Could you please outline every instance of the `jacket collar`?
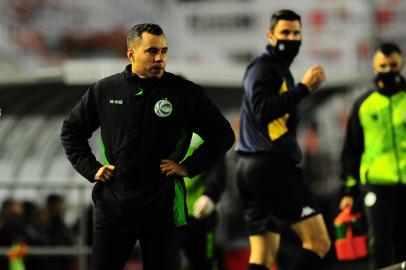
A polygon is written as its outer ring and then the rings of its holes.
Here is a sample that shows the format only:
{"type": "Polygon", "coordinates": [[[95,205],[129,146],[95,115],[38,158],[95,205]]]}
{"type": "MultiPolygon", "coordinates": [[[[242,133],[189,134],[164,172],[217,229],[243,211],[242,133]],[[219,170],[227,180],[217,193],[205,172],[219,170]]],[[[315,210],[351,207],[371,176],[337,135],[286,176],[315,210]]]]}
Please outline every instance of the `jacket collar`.
{"type": "Polygon", "coordinates": [[[165,71],[162,77],[158,79],[152,78],[154,79],[149,79],[141,78],[137,75],[132,73],[132,68],[131,64],[128,64],[125,68],[125,70],[123,71],[125,79],[131,84],[142,85],[147,87],[147,88],[159,85],[163,83],[167,78],[167,72],[165,71]]]}

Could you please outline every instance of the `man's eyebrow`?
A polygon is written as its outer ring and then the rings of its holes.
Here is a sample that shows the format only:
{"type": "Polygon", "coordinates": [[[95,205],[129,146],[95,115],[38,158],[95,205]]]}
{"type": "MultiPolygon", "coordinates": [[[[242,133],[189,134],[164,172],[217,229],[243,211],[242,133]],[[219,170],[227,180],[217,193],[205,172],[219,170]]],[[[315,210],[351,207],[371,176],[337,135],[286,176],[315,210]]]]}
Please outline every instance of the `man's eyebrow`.
{"type": "Polygon", "coordinates": [[[153,47],[149,47],[145,49],[146,51],[151,50],[158,50],[158,48],[156,47],[151,46],[153,47]]]}
{"type": "Polygon", "coordinates": [[[283,33],[299,33],[302,31],[298,30],[294,30],[286,29],[281,29],[280,32],[283,33]]]}
{"type": "Polygon", "coordinates": [[[168,50],[168,47],[164,47],[160,48],[152,46],[147,48],[146,47],[145,51],[158,50],[156,51],[161,50],[168,50]]]}

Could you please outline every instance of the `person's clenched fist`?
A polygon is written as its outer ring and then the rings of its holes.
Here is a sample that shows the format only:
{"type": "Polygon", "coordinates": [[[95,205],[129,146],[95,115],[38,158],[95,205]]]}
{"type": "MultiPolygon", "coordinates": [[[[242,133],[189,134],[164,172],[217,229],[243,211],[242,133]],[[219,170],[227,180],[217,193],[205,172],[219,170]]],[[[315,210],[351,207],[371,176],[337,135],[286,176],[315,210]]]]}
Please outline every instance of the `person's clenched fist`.
{"type": "Polygon", "coordinates": [[[199,219],[208,216],[213,212],[215,208],[215,205],[211,198],[205,195],[203,195],[198,198],[193,207],[194,208],[193,215],[196,219],[199,219]]]}

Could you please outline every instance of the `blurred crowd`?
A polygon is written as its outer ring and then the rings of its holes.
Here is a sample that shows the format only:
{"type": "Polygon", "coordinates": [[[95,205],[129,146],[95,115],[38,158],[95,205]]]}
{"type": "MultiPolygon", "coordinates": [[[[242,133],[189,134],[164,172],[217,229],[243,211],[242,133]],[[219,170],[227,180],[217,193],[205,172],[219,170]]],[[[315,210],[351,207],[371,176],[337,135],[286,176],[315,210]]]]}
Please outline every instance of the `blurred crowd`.
{"type": "MultiPolygon", "coordinates": [[[[7,199],[3,201],[0,212],[0,246],[4,246],[9,247],[16,243],[24,243],[30,246],[45,246],[49,247],[56,246],[73,246],[78,224],[71,228],[66,225],[65,218],[65,202],[62,196],[55,194],[51,194],[47,197],[46,204],[42,207],[30,201],[17,201],[13,199],[7,199]]],[[[62,257],[58,256],[44,257],[39,256],[37,257],[26,257],[26,269],[64,269],[68,270],[74,262],[68,257],[62,257]]],[[[3,255],[0,259],[0,269],[8,269],[8,259],[3,255]]]]}

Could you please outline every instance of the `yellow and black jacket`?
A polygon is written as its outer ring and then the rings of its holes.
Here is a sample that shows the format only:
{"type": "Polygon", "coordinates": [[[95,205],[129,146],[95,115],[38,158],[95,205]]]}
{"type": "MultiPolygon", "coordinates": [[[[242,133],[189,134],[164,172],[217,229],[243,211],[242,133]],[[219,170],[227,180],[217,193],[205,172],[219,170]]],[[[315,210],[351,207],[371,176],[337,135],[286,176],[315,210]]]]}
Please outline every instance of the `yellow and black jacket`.
{"type": "Polygon", "coordinates": [[[298,163],[302,160],[302,155],[296,139],[297,113],[296,106],[309,92],[306,86],[300,83],[295,85],[294,80],[289,69],[289,64],[283,62],[275,56],[272,46],[268,45],[267,52],[254,60],[247,68],[243,82],[244,90],[240,115],[240,121],[239,138],[236,151],[241,154],[271,154],[281,155],[290,158],[294,163],[298,163]]]}
{"type": "Polygon", "coordinates": [[[406,185],[406,90],[401,90],[393,93],[386,93],[382,91],[370,91],[358,98],[354,104],[349,118],[343,150],[341,155],[342,177],[345,181],[344,194],[349,195],[356,196],[358,192],[358,184],[387,185],[394,185],[401,184],[406,185]]]}

